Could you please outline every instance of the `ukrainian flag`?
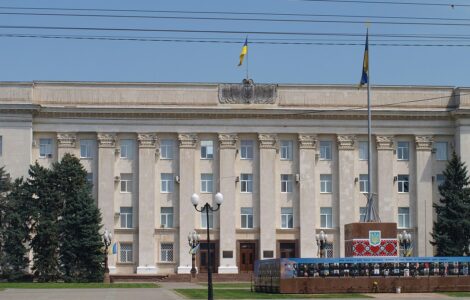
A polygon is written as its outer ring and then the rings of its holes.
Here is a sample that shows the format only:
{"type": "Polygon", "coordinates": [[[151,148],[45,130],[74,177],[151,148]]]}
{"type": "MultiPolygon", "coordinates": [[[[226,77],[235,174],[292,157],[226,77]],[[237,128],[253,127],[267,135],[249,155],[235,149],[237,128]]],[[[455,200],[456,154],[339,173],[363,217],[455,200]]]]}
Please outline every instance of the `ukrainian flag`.
{"type": "Polygon", "coordinates": [[[368,42],[368,31],[367,29],[366,41],[364,54],[363,67],[361,80],[360,82],[360,86],[362,86],[369,83],[369,61],[368,42]]]}
{"type": "Polygon", "coordinates": [[[247,37],[245,41],[245,42],[242,48],[240,55],[240,60],[238,66],[241,66],[243,62],[245,56],[246,56],[248,50],[248,46],[247,37]]]}

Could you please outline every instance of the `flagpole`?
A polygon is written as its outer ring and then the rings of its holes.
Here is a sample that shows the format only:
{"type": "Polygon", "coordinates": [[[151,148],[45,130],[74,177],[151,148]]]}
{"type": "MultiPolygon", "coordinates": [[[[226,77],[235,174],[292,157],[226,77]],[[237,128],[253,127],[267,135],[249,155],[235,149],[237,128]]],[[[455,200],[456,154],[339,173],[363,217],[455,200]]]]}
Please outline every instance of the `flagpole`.
{"type": "MultiPolygon", "coordinates": [[[[247,48],[246,59],[246,80],[249,80],[249,51],[247,48]]],[[[247,42],[247,46],[248,48],[248,44],[247,42]]],[[[247,38],[246,39],[247,41],[247,38]]]]}

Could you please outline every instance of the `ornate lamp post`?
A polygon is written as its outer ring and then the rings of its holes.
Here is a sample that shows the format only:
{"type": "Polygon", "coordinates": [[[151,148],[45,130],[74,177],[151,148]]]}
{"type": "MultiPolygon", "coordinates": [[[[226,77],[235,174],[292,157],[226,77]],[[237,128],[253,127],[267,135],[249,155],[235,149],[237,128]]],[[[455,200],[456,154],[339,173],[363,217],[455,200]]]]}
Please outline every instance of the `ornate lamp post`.
{"type": "Polygon", "coordinates": [[[106,228],[103,234],[103,240],[105,247],[105,262],[104,260],[105,265],[103,282],[108,284],[110,283],[110,279],[108,263],[108,249],[111,244],[112,238],[112,234],[107,230],[106,228]]]}
{"type": "Polygon", "coordinates": [[[188,234],[188,241],[190,248],[190,249],[192,256],[192,267],[190,273],[191,271],[191,281],[196,281],[197,279],[196,277],[197,271],[195,267],[195,257],[197,249],[200,243],[200,235],[194,231],[188,234]]]}
{"type": "Polygon", "coordinates": [[[215,201],[218,207],[214,208],[207,203],[199,209],[197,207],[199,203],[199,197],[195,192],[191,197],[191,202],[196,210],[196,211],[201,212],[205,211],[206,215],[207,240],[208,248],[208,260],[207,258],[208,266],[208,300],[213,300],[212,274],[211,265],[211,249],[210,245],[209,226],[209,210],[213,212],[219,210],[221,205],[223,202],[223,196],[220,192],[215,195],[215,201]]]}
{"type": "Polygon", "coordinates": [[[325,248],[327,241],[328,236],[323,232],[325,231],[322,231],[318,234],[316,234],[316,241],[317,245],[319,248],[320,258],[324,258],[326,257],[325,248]]]}
{"type": "Polygon", "coordinates": [[[411,234],[406,232],[406,230],[404,231],[398,235],[398,239],[401,247],[403,247],[404,251],[404,257],[408,257],[411,256],[410,250],[411,248],[411,234]]]}

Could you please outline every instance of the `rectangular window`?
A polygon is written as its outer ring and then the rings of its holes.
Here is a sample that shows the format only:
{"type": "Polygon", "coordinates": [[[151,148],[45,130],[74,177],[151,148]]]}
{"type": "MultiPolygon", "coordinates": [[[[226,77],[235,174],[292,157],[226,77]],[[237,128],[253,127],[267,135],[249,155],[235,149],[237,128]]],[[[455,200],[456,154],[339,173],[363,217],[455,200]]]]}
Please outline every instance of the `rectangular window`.
{"type": "Polygon", "coordinates": [[[52,139],[48,138],[42,138],[40,139],[39,140],[39,145],[40,155],[39,153],[40,158],[52,157],[52,139]]]}
{"type": "Polygon", "coordinates": [[[249,207],[241,207],[241,228],[244,229],[249,229],[253,228],[253,208],[249,207]]]}
{"type": "Polygon", "coordinates": [[[243,159],[249,160],[253,159],[253,151],[254,145],[253,140],[241,140],[240,145],[240,158],[243,159]]]}
{"type": "Polygon", "coordinates": [[[326,258],[333,258],[334,256],[334,247],[333,243],[327,243],[329,242],[325,243],[326,258]]]}
{"type": "Polygon", "coordinates": [[[359,160],[368,160],[368,142],[366,141],[360,141],[359,144],[359,160]]]}
{"type": "Polygon", "coordinates": [[[173,207],[161,207],[161,227],[164,228],[173,228],[173,215],[174,217],[173,207]]]}
{"type": "Polygon", "coordinates": [[[121,228],[133,228],[133,208],[131,207],[120,207],[120,214],[121,228]]]}
{"type": "Polygon", "coordinates": [[[294,143],[290,140],[281,140],[280,150],[281,154],[281,160],[292,160],[293,144],[294,143]]]}
{"type": "Polygon", "coordinates": [[[320,141],[320,160],[331,160],[332,158],[332,142],[330,141],[320,141]]]}
{"type": "Polygon", "coordinates": [[[124,140],[120,140],[120,158],[123,159],[133,159],[134,155],[134,140],[128,139],[122,139],[124,140]]]}
{"type": "Polygon", "coordinates": [[[211,140],[205,140],[201,141],[201,159],[213,159],[213,141],[211,140]]]}
{"type": "Polygon", "coordinates": [[[398,175],[397,178],[398,188],[398,192],[401,193],[408,193],[409,191],[409,175],[398,175]]]}
{"type": "Polygon", "coordinates": [[[446,142],[436,142],[435,141],[434,146],[436,153],[436,160],[447,160],[448,158],[448,143],[446,142]]]}
{"type": "Polygon", "coordinates": [[[320,174],[320,193],[332,193],[332,175],[330,174],[320,174]]]}
{"type": "Polygon", "coordinates": [[[293,175],[289,174],[281,174],[281,192],[284,193],[291,193],[293,190],[293,175]]]}
{"type": "Polygon", "coordinates": [[[201,193],[212,193],[213,191],[213,174],[208,174],[210,173],[204,174],[205,173],[201,174],[201,193]]]}
{"type": "MultiPolygon", "coordinates": [[[[201,213],[201,229],[207,229],[207,220],[206,210],[204,207],[201,213]]],[[[213,212],[209,210],[209,226],[208,228],[211,229],[213,228],[213,212]]]]}
{"type": "Polygon", "coordinates": [[[120,262],[123,263],[129,263],[133,262],[133,247],[132,243],[120,243],[120,262]]]}
{"type": "Polygon", "coordinates": [[[397,160],[409,160],[409,142],[397,142],[397,160]]]}
{"type": "Polygon", "coordinates": [[[0,137],[0,158],[2,156],[3,152],[3,139],[1,135],[0,137]]]}
{"type": "Polygon", "coordinates": [[[409,207],[399,207],[398,210],[398,228],[410,228],[410,220],[409,207]]]}
{"type": "Polygon", "coordinates": [[[240,179],[241,192],[244,193],[252,193],[253,191],[253,175],[251,174],[241,174],[240,179]]]}
{"type": "Polygon", "coordinates": [[[291,207],[281,207],[281,228],[284,229],[289,229],[293,228],[293,208],[291,207]]]}
{"type": "Polygon", "coordinates": [[[160,142],[160,159],[173,159],[174,147],[175,143],[174,140],[168,139],[162,139],[160,142]]]}
{"type": "Polygon", "coordinates": [[[173,191],[174,182],[174,178],[172,173],[161,173],[161,193],[172,193],[173,191]]]}
{"type": "Polygon", "coordinates": [[[132,193],[132,174],[128,173],[121,173],[120,176],[121,189],[121,193],[132,193]]]}
{"type": "Polygon", "coordinates": [[[91,140],[83,139],[84,140],[80,140],[80,158],[92,158],[92,152],[93,142],[95,141],[91,140]]]}
{"type": "Polygon", "coordinates": [[[441,186],[444,182],[445,180],[445,176],[442,174],[437,174],[436,176],[436,180],[437,186],[441,186]]]}
{"type": "Polygon", "coordinates": [[[360,174],[359,177],[359,182],[360,192],[363,193],[368,193],[369,191],[369,184],[368,175],[366,174],[360,174]]]}
{"type": "Polygon", "coordinates": [[[87,173],[86,180],[88,184],[92,186],[93,184],[93,173],[87,173]]]}
{"type": "Polygon", "coordinates": [[[330,207],[321,207],[320,210],[320,227],[323,228],[332,228],[332,208],[330,207]]]}
{"type": "Polygon", "coordinates": [[[368,208],[365,207],[361,207],[359,208],[360,222],[365,222],[366,213],[366,209],[368,208]]]}
{"type": "Polygon", "coordinates": [[[173,244],[171,243],[162,243],[160,248],[161,256],[161,262],[173,262],[173,256],[174,258],[173,251],[173,244]]]}

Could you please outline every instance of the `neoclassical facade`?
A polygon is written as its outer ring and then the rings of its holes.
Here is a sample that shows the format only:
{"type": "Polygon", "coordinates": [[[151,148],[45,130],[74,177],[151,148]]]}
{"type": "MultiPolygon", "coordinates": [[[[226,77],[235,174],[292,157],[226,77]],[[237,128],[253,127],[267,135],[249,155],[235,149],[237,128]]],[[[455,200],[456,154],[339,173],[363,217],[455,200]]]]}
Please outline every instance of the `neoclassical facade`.
{"type": "MultiPolygon", "coordinates": [[[[197,257],[197,266],[202,273],[207,269],[208,250],[213,249],[214,272],[234,273],[252,270],[255,259],[278,257],[315,257],[319,254],[314,236],[322,230],[329,235],[328,256],[344,257],[344,224],[359,221],[363,215],[368,188],[367,167],[367,131],[366,92],[353,85],[258,85],[248,82],[240,84],[143,83],[44,82],[0,82],[0,165],[4,165],[13,177],[26,176],[29,165],[36,161],[47,167],[68,152],[79,157],[87,171],[93,194],[102,213],[104,226],[113,232],[114,253],[109,253],[110,271],[120,274],[138,273],[149,274],[189,273],[191,265],[187,235],[195,229],[205,241],[205,228],[210,227],[211,244],[203,243],[197,257]],[[209,224],[191,204],[190,196],[196,192],[203,202],[212,203],[216,192],[224,194],[224,202],[219,211],[211,214],[209,224]]],[[[372,171],[381,221],[398,223],[398,228],[412,233],[414,255],[432,256],[434,250],[430,243],[434,214],[432,204],[439,200],[438,186],[443,179],[442,173],[453,150],[470,164],[470,89],[449,87],[379,86],[372,89],[373,117],[372,171]]]]}

